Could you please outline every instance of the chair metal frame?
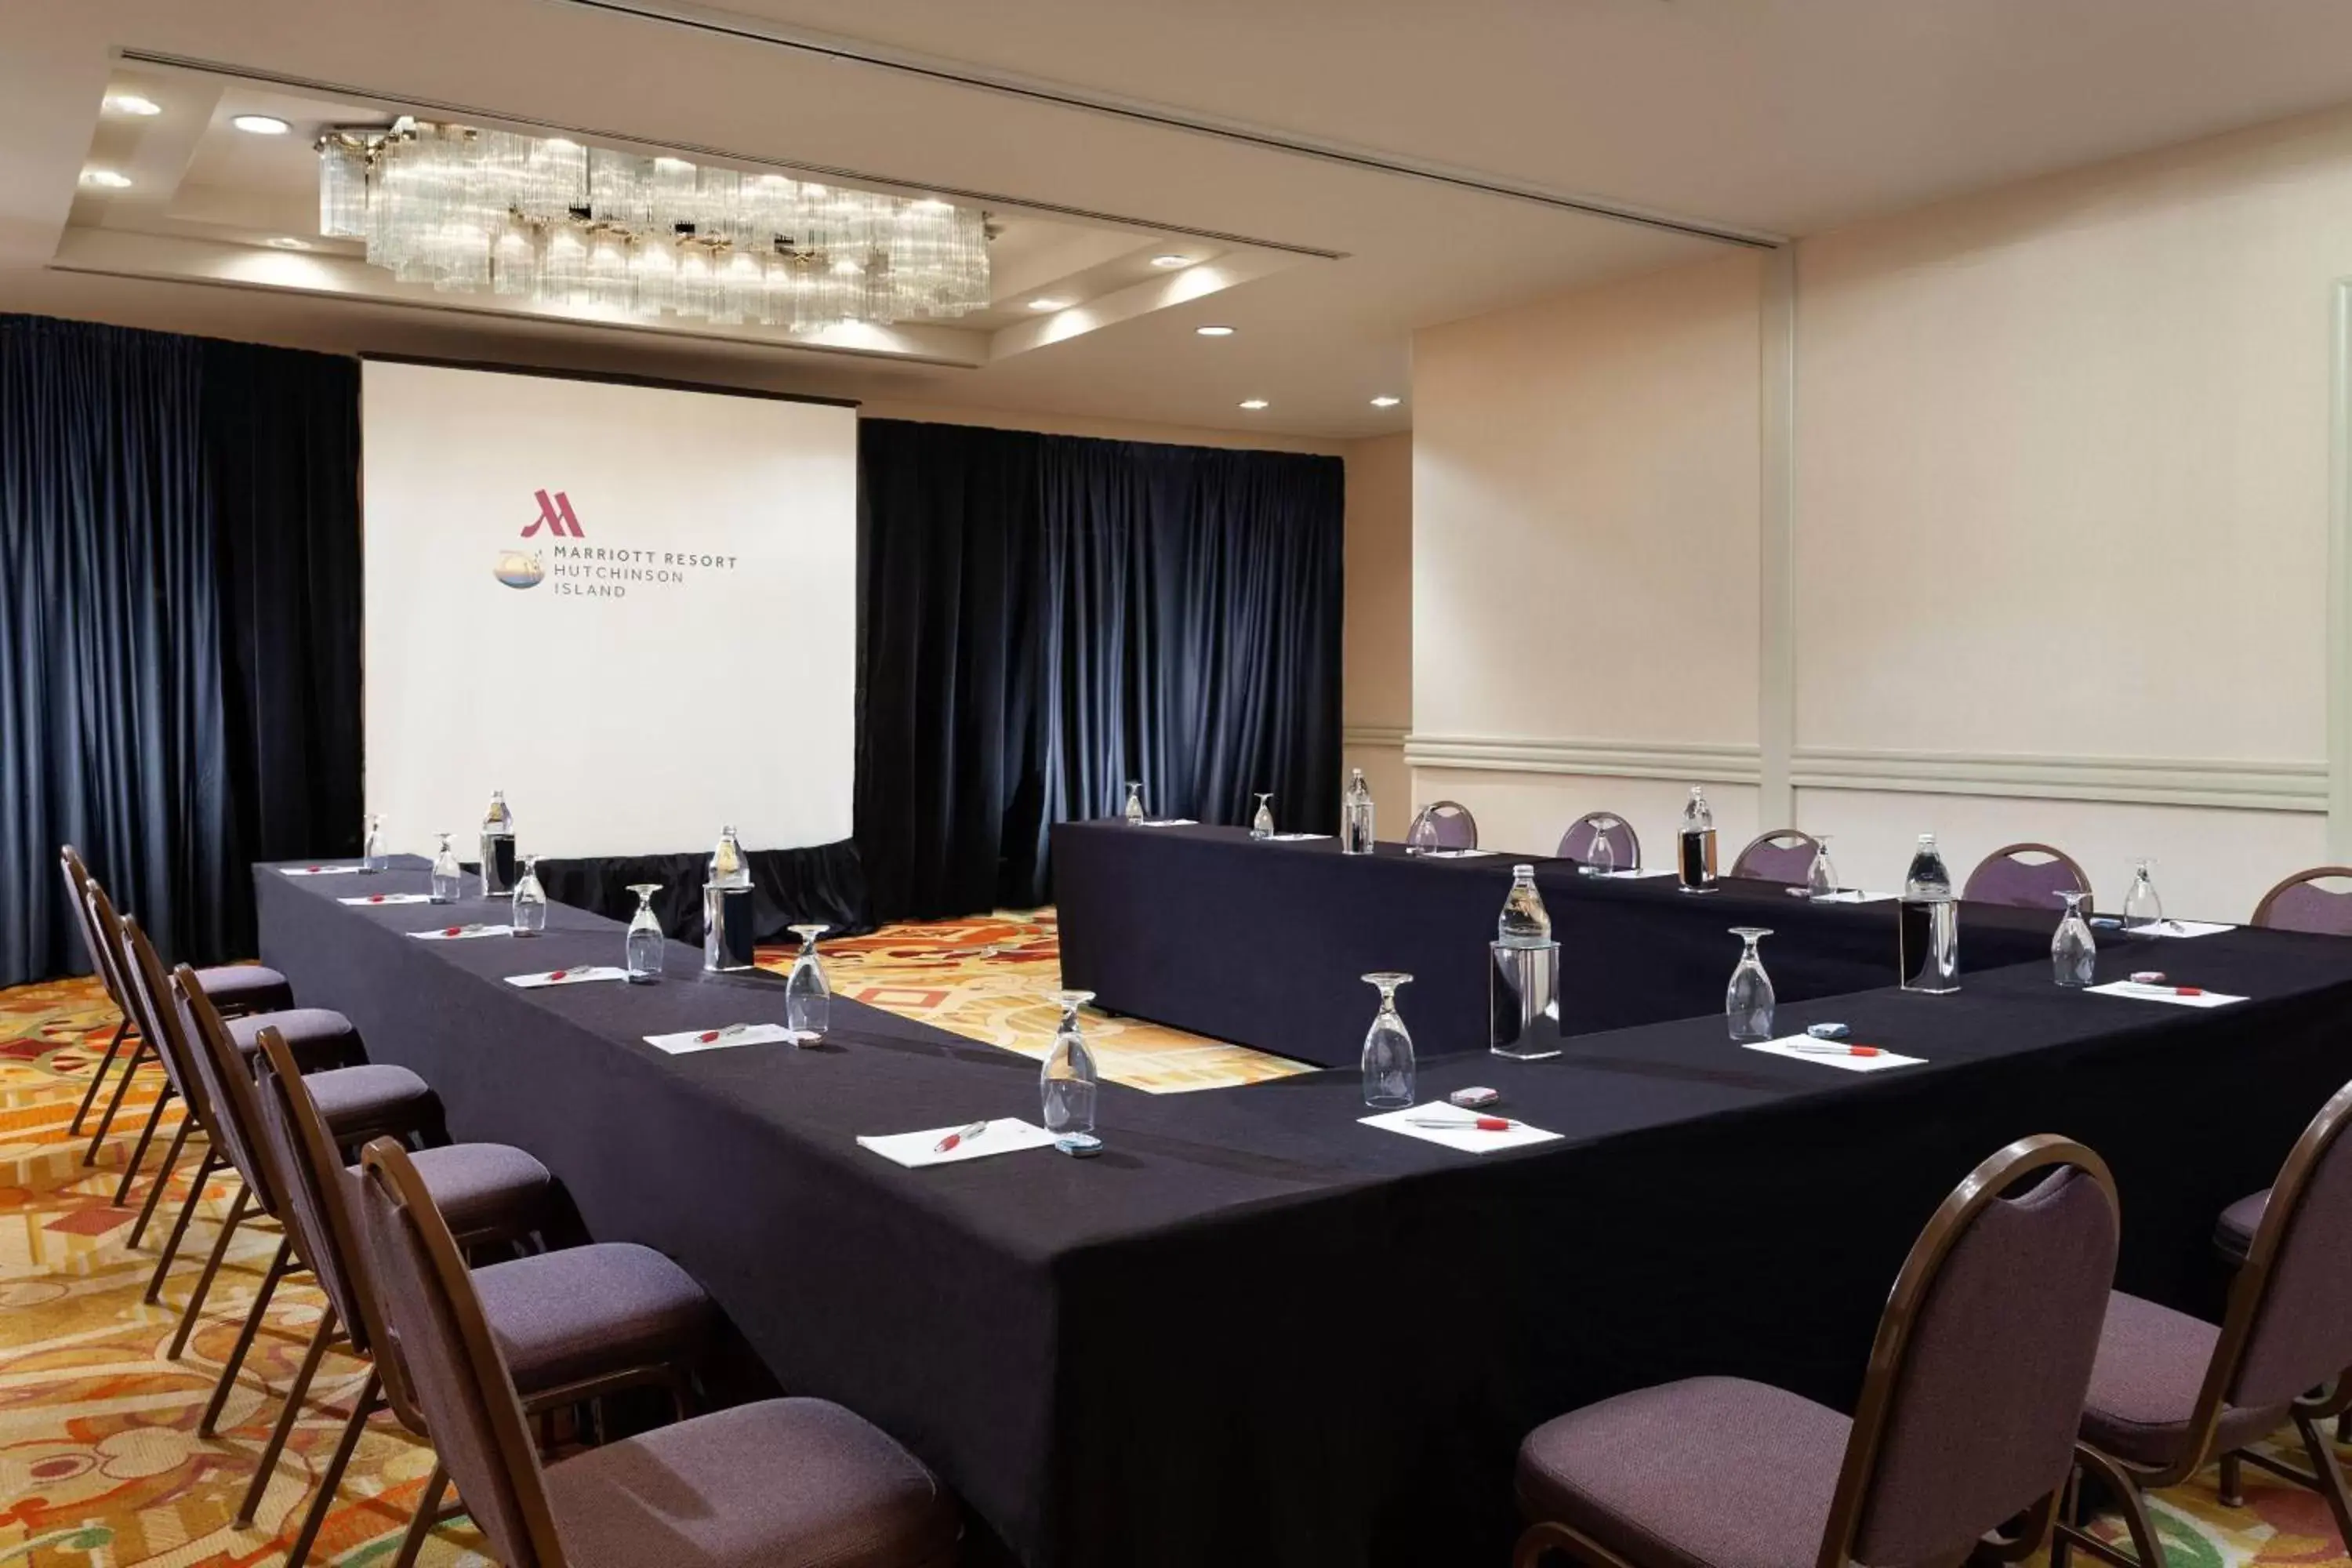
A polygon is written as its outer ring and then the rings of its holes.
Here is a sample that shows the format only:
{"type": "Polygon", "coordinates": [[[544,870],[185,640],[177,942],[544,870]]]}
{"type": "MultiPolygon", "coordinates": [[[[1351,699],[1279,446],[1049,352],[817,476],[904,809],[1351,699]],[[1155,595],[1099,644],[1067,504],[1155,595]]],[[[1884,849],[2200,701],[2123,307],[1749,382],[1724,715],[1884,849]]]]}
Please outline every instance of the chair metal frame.
{"type": "Polygon", "coordinates": [[[2119,1568],[2164,1568],[2166,1557],[2141,1494],[2184,1482],[2218,1458],[2221,1463],[2220,1493],[2225,1506],[2242,1506],[2241,1462],[2249,1463],[2319,1493],[2327,1503],[2342,1540],[2352,1543],[2352,1493],[2321,1423],[2352,1410],[2352,1376],[2294,1400],[2288,1411],[2313,1467],[2308,1472],[2251,1448],[2214,1454],[2219,1425],[2268,1293],[2277,1249],[2302,1203],[2314,1170],[2352,1118],[2352,1082],[2332,1095],[2298,1139],[2275,1183],[2247,1257],[2231,1279],[2225,1316],[2179,1450],[2168,1465],[2148,1465],[2108,1454],[2087,1441],[2076,1443],[2077,1473],[2071,1479],[2051,1548],[2051,1568],[2066,1568],[2070,1548],[2078,1547],[2119,1568]],[[2127,1555],[2075,1525],[2082,1476],[2086,1472],[2116,1497],[2135,1552],[2127,1555]]]}
{"type": "MultiPolygon", "coordinates": [[[[2041,1134],[2016,1141],[1980,1163],[1945,1198],[1910,1249],[1880,1319],[1816,1559],[1816,1568],[1849,1568],[1912,1335],[1946,1258],[1984,1209],[2023,1178],[2055,1166],[2078,1168],[2104,1191],[2111,1209],[2119,1209],[2114,1180],[2104,1160],[2088,1147],[2057,1134],[2041,1134]]],[[[1537,1568],[1547,1552],[1558,1551],[1598,1568],[1645,1568],[1560,1521],[1538,1521],[1523,1531],[1513,1552],[1513,1568],[1537,1568]]],[[[2002,1562],[2021,1562],[2051,1540],[2063,1489],[2060,1487],[2019,1518],[2014,1535],[1984,1537],[1979,1554],[2002,1562]]]]}
{"type": "MultiPolygon", "coordinates": [[[[132,1012],[87,908],[87,890],[95,881],[76,847],[68,842],[59,847],[60,870],[68,887],[69,900],[95,973],[120,1016],[117,1025],[69,1124],[68,1136],[79,1135],[108,1073],[135,1025],[132,1012]]],[[[92,1164],[129,1079],[146,1049],[143,1036],[84,1159],[84,1165],[92,1164]]]]}

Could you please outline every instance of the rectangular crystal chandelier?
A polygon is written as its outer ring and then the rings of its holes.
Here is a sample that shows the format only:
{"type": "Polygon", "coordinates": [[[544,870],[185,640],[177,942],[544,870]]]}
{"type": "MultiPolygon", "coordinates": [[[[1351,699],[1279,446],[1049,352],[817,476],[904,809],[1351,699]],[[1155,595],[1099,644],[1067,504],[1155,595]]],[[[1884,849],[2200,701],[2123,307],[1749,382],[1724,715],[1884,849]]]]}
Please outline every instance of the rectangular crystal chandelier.
{"type": "Polygon", "coordinates": [[[987,216],[977,209],[579,144],[572,142],[403,118],[387,130],[332,130],[319,142],[321,234],[364,240],[367,262],[442,291],[489,292],[552,307],[814,331],[836,323],[951,319],[990,305],[987,216]]]}

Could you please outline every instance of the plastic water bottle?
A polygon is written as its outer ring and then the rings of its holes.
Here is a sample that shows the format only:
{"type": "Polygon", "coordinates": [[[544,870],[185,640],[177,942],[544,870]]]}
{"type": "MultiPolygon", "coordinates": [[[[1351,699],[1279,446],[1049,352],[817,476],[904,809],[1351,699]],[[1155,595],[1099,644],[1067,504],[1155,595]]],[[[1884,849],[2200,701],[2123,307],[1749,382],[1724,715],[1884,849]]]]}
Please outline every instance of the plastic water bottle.
{"type": "Polygon", "coordinates": [[[1953,894],[1950,876],[1932,834],[1922,834],[1907,871],[1898,910],[1898,936],[1902,989],[1943,994],[1958,990],[1958,904],[1953,894]]]}
{"type": "Polygon", "coordinates": [[[720,837],[708,863],[704,893],[704,966],[707,973],[750,969],[753,963],[755,914],[751,875],[734,827],[724,825],[720,837]]]}
{"type": "Polygon", "coordinates": [[[1497,944],[1507,949],[1541,949],[1551,942],[1551,926],[1546,908],[1534,881],[1534,868],[1530,863],[1513,866],[1513,883],[1507,895],[1497,923],[1497,944]]]}
{"type": "Polygon", "coordinates": [[[1352,855],[1368,855],[1374,852],[1375,839],[1374,805],[1362,769],[1353,769],[1343,801],[1342,852],[1352,855]]]}
{"type": "Polygon", "coordinates": [[[1700,786],[1693,786],[1682,816],[1679,833],[1677,871],[1681,891],[1694,893],[1715,891],[1717,856],[1716,829],[1711,809],[1700,786]]]}
{"type": "Polygon", "coordinates": [[[516,879],[516,845],[513,817],[501,791],[494,791],[480,831],[480,875],[484,898],[510,893],[516,879]]]}

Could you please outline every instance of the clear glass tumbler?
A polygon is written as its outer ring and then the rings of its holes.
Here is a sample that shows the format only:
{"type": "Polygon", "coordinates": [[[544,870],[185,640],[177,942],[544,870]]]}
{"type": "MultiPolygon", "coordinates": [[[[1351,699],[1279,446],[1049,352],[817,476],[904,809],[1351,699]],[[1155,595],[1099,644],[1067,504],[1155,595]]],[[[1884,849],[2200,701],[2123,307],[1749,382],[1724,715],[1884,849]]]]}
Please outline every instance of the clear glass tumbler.
{"type": "Polygon", "coordinates": [[[665,935],[651,905],[652,897],[660,889],[661,884],[630,884],[628,890],[637,895],[639,902],[626,932],[625,949],[625,980],[631,984],[652,984],[660,978],[664,970],[665,935]]]}
{"type": "Polygon", "coordinates": [[[510,929],[517,937],[535,936],[545,930],[548,915],[548,902],[542,885],[535,873],[537,856],[525,857],[522,871],[511,894],[510,929]]]}
{"type": "Polygon", "coordinates": [[[817,941],[830,927],[821,923],[792,925],[791,931],[802,939],[802,945],[787,982],[788,1026],[814,1038],[822,1038],[829,1027],[831,992],[818,952],[817,941]]]}
{"type": "Polygon", "coordinates": [[[1061,1012],[1055,1038],[1041,1067],[1040,1086],[1044,1125],[1059,1139],[1091,1137],[1095,1131],[1098,1079],[1096,1063],[1083,1035],[1079,1010],[1094,997],[1090,991],[1064,991],[1052,996],[1061,1012]]]}
{"type": "Polygon", "coordinates": [[[431,867],[429,887],[430,901],[436,904],[452,904],[459,900],[462,868],[450,842],[452,835],[446,831],[437,834],[439,845],[431,867]]]}
{"type": "Polygon", "coordinates": [[[1376,1109],[1400,1109],[1415,1103],[1415,1060],[1412,1039],[1395,1005],[1395,991],[1413,979],[1409,973],[1382,972],[1363,974],[1360,979],[1379,989],[1379,1007],[1365,1040],[1362,1056],[1363,1103],[1376,1109]]]}
{"type": "Polygon", "coordinates": [[[1829,852],[1830,838],[1828,835],[1815,835],[1816,848],[1809,868],[1805,892],[1810,899],[1824,899],[1833,895],[1839,890],[1838,877],[1829,852]]]}
{"type": "Polygon", "coordinates": [[[2095,935],[2084,917],[2084,906],[2090,895],[2084,890],[2066,890],[2055,895],[2065,901],[2065,912],[2053,938],[2051,952],[2055,983],[2062,987],[2084,988],[2095,982],[2096,947],[2095,935]]]}
{"type": "Polygon", "coordinates": [[[1255,797],[1259,803],[1251,823],[1250,835],[1255,839],[1271,838],[1276,831],[1275,821],[1270,807],[1271,793],[1257,793],[1255,797]]]}
{"type": "Polygon", "coordinates": [[[2161,925],[2164,921],[2163,905],[2152,880],[2153,858],[2141,858],[2134,860],[2134,879],[2124,901],[2123,915],[2125,929],[2129,930],[2161,925]]]}
{"type": "Polygon", "coordinates": [[[1730,1039],[1745,1042],[1771,1040],[1776,1003],[1775,990],[1758,952],[1758,942],[1773,933],[1766,928],[1731,928],[1729,934],[1741,938],[1745,946],[1727,989],[1726,1011],[1730,1039]]]}

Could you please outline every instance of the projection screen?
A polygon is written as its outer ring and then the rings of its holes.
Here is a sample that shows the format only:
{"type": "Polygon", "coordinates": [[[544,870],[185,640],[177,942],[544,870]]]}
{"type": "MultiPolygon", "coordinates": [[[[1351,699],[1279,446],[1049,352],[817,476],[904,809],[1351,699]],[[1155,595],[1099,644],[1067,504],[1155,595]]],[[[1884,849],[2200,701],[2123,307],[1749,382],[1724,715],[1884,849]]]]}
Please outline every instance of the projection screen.
{"type": "Polygon", "coordinates": [[[731,822],[749,849],[807,847],[851,834],[856,646],[856,411],[843,405],[372,360],[363,366],[366,797],[389,848],[430,852],[436,830],[451,830],[466,858],[492,789],[505,790],[523,852],[568,857],[669,853],[707,847],[731,822]]]}

